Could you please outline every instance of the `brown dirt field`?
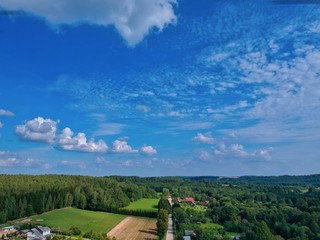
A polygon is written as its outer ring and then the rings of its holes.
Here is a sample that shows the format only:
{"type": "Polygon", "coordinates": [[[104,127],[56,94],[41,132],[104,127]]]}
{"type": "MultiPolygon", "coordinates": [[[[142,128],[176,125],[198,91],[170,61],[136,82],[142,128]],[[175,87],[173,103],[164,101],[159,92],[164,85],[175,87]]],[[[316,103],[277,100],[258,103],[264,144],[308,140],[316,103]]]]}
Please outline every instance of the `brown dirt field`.
{"type": "Polygon", "coordinates": [[[114,236],[118,240],[156,240],[157,238],[157,234],[156,236],[157,231],[156,226],[156,219],[143,218],[135,217],[127,217],[109,232],[107,235],[112,238],[114,236]]]}

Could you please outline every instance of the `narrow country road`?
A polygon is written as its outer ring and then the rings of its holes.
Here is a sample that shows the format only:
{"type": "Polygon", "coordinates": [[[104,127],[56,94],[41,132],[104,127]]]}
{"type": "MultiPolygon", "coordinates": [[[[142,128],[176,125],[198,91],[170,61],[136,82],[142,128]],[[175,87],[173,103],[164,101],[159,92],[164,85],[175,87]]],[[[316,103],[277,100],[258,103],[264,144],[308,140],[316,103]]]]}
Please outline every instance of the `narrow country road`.
{"type": "MultiPolygon", "coordinates": [[[[173,225],[172,214],[169,215],[168,226],[168,230],[166,236],[166,240],[174,240],[173,229],[173,225]]],[[[168,199],[169,202],[172,208],[172,204],[173,206],[171,195],[168,199]]]]}
{"type": "Polygon", "coordinates": [[[168,229],[166,236],[166,240],[174,240],[173,230],[173,226],[172,215],[170,214],[169,216],[168,229]]]}

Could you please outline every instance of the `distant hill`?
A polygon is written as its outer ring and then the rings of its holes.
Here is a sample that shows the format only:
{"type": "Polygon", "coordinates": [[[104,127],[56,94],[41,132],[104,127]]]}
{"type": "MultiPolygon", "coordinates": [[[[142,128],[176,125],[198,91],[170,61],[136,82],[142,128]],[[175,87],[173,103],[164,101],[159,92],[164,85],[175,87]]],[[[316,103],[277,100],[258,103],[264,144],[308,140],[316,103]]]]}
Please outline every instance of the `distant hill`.
{"type": "Polygon", "coordinates": [[[187,179],[196,180],[210,180],[216,182],[237,183],[268,184],[272,184],[295,185],[312,185],[320,187],[320,174],[315,174],[311,175],[301,175],[297,176],[293,175],[293,176],[289,175],[275,176],[251,176],[229,177],[207,176],[186,177],[182,177],[182,178],[187,179]]]}

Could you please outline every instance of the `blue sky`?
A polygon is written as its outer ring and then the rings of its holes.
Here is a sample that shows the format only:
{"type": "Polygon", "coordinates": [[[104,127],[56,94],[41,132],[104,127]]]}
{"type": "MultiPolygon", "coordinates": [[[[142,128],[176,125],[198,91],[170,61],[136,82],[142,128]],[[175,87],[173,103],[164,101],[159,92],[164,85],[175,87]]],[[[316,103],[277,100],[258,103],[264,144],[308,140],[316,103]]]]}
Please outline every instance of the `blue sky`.
{"type": "Polygon", "coordinates": [[[223,176],[301,174],[320,173],[320,4],[278,4],[269,0],[253,1],[220,1],[128,0],[124,1],[106,0],[50,1],[0,0],[0,173],[16,173],[35,174],[52,173],[98,175],[128,175],[151,176],[178,175],[216,175],[223,176]]]}

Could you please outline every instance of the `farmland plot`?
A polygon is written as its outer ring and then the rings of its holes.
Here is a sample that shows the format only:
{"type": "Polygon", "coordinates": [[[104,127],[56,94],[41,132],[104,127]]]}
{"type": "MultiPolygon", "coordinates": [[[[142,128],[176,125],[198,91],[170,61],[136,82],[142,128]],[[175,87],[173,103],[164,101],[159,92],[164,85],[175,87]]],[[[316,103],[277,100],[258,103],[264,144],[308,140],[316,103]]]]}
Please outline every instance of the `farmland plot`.
{"type": "Polygon", "coordinates": [[[110,237],[116,237],[116,239],[125,240],[143,240],[147,239],[149,240],[153,240],[157,239],[157,234],[156,221],[157,220],[148,218],[132,217],[127,217],[107,234],[110,237]]]}

